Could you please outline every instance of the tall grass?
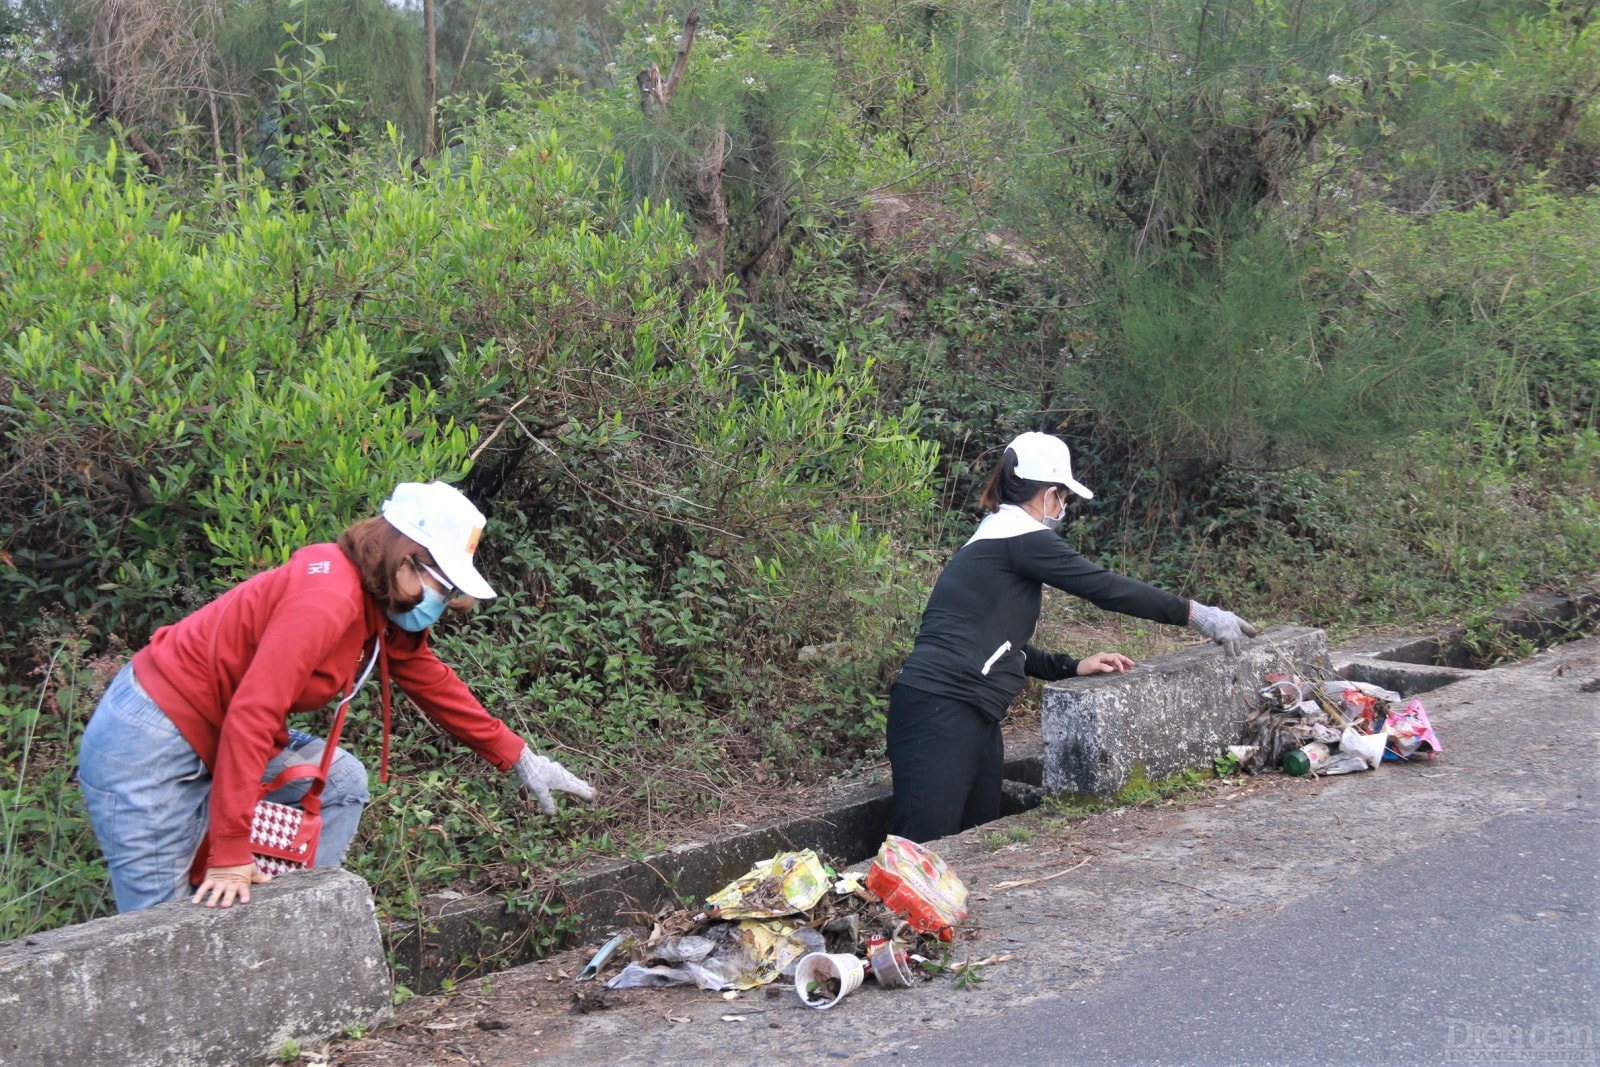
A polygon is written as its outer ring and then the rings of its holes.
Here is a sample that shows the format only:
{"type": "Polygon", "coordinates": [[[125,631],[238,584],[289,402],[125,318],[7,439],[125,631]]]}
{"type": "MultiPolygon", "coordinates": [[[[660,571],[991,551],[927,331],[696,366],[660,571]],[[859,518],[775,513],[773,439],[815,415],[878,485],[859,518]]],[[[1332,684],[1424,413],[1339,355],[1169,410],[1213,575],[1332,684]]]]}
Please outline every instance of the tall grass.
{"type": "Polygon", "coordinates": [[[102,683],[81,659],[81,644],[70,639],[56,642],[36,690],[31,693],[10,685],[0,703],[0,940],[25,936],[36,931],[105,914],[112,910],[104,867],[75,782],[75,747],[102,683]]]}

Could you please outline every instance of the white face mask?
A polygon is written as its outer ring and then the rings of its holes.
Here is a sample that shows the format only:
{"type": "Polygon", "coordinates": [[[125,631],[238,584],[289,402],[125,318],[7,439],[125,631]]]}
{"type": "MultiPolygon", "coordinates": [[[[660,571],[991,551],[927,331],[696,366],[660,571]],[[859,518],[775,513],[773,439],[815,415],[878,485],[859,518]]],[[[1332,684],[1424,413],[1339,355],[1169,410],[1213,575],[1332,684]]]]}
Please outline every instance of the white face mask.
{"type": "Polygon", "coordinates": [[[1066,513],[1066,502],[1064,496],[1057,490],[1051,489],[1061,497],[1059,510],[1057,514],[1051,515],[1047,513],[1041,517],[1041,522],[1048,530],[1055,531],[1060,527],[1064,520],[1066,513]]]}

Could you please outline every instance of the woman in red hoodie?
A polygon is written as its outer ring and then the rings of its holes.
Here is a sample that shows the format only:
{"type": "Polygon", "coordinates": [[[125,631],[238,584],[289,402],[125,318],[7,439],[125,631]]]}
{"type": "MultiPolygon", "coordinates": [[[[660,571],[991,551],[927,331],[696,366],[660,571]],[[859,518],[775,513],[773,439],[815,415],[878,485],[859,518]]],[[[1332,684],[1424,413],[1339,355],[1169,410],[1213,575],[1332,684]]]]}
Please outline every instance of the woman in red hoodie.
{"type": "MultiPolygon", "coordinates": [[[[264,785],[289,765],[321,762],[324,741],[288,727],[289,714],[315,711],[352,692],[375,664],[382,680],[384,777],[387,772],[390,678],[436,723],[498,769],[515,771],[546,813],[555,813],[551,789],[593,800],[593,788],[530,746],[486,710],[428,645],[427,630],[450,607],[460,609],[495,595],[472,561],[486,519],[461,492],[441,482],[400,484],[377,516],[346,528],[336,544],[314,544],[295,551],[286,564],[249,579],[177,623],[159,629],[112,681],[85,730],[79,753],[79,777],[90,819],[105,855],[119,911],[139,910],[187,894],[191,865],[205,874],[191,900],[211,906],[249,902],[251,885],[270,880],[253,861],[249,840],[253,812],[264,785]]],[[[339,865],[368,799],[366,769],[349,753],[337,748],[322,795],[323,826],[314,866],[339,865]]],[[[266,797],[290,805],[302,799],[310,783],[300,778],[266,797]]]]}

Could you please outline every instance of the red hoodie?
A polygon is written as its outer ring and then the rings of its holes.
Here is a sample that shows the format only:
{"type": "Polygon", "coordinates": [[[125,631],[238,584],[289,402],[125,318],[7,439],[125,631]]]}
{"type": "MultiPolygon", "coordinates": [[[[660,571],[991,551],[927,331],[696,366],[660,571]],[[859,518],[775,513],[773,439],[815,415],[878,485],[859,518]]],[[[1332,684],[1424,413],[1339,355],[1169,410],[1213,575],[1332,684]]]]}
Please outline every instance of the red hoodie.
{"type": "Polygon", "coordinates": [[[359,676],[379,632],[390,676],[427,715],[499,770],[507,770],[520,756],[526,743],[483,707],[450,668],[436,658],[423,633],[410,633],[390,625],[379,605],[362,591],[358,570],[336,544],[310,545],[294,553],[286,564],[245,581],[177,623],[159,629],[132,660],[138,681],[212,771],[208,866],[237,866],[252,862],[248,836],[266,762],[288,744],[288,714],[318,710],[344,694],[359,676]]]}

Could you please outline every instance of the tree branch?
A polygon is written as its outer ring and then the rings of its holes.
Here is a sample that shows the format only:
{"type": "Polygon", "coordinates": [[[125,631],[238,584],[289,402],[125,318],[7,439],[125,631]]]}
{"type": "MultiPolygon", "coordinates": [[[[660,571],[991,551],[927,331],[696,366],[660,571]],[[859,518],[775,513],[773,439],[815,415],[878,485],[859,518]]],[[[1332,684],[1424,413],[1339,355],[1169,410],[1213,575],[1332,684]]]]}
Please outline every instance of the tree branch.
{"type": "Polygon", "coordinates": [[[479,0],[456,68],[446,95],[454,95],[466,67],[475,35],[485,4],[486,0],[479,0]]]}
{"type": "Polygon", "coordinates": [[[698,7],[690,10],[685,20],[678,51],[675,60],[662,91],[662,105],[669,104],[685,72],[688,59],[698,27],[700,16],[698,7]]]}

